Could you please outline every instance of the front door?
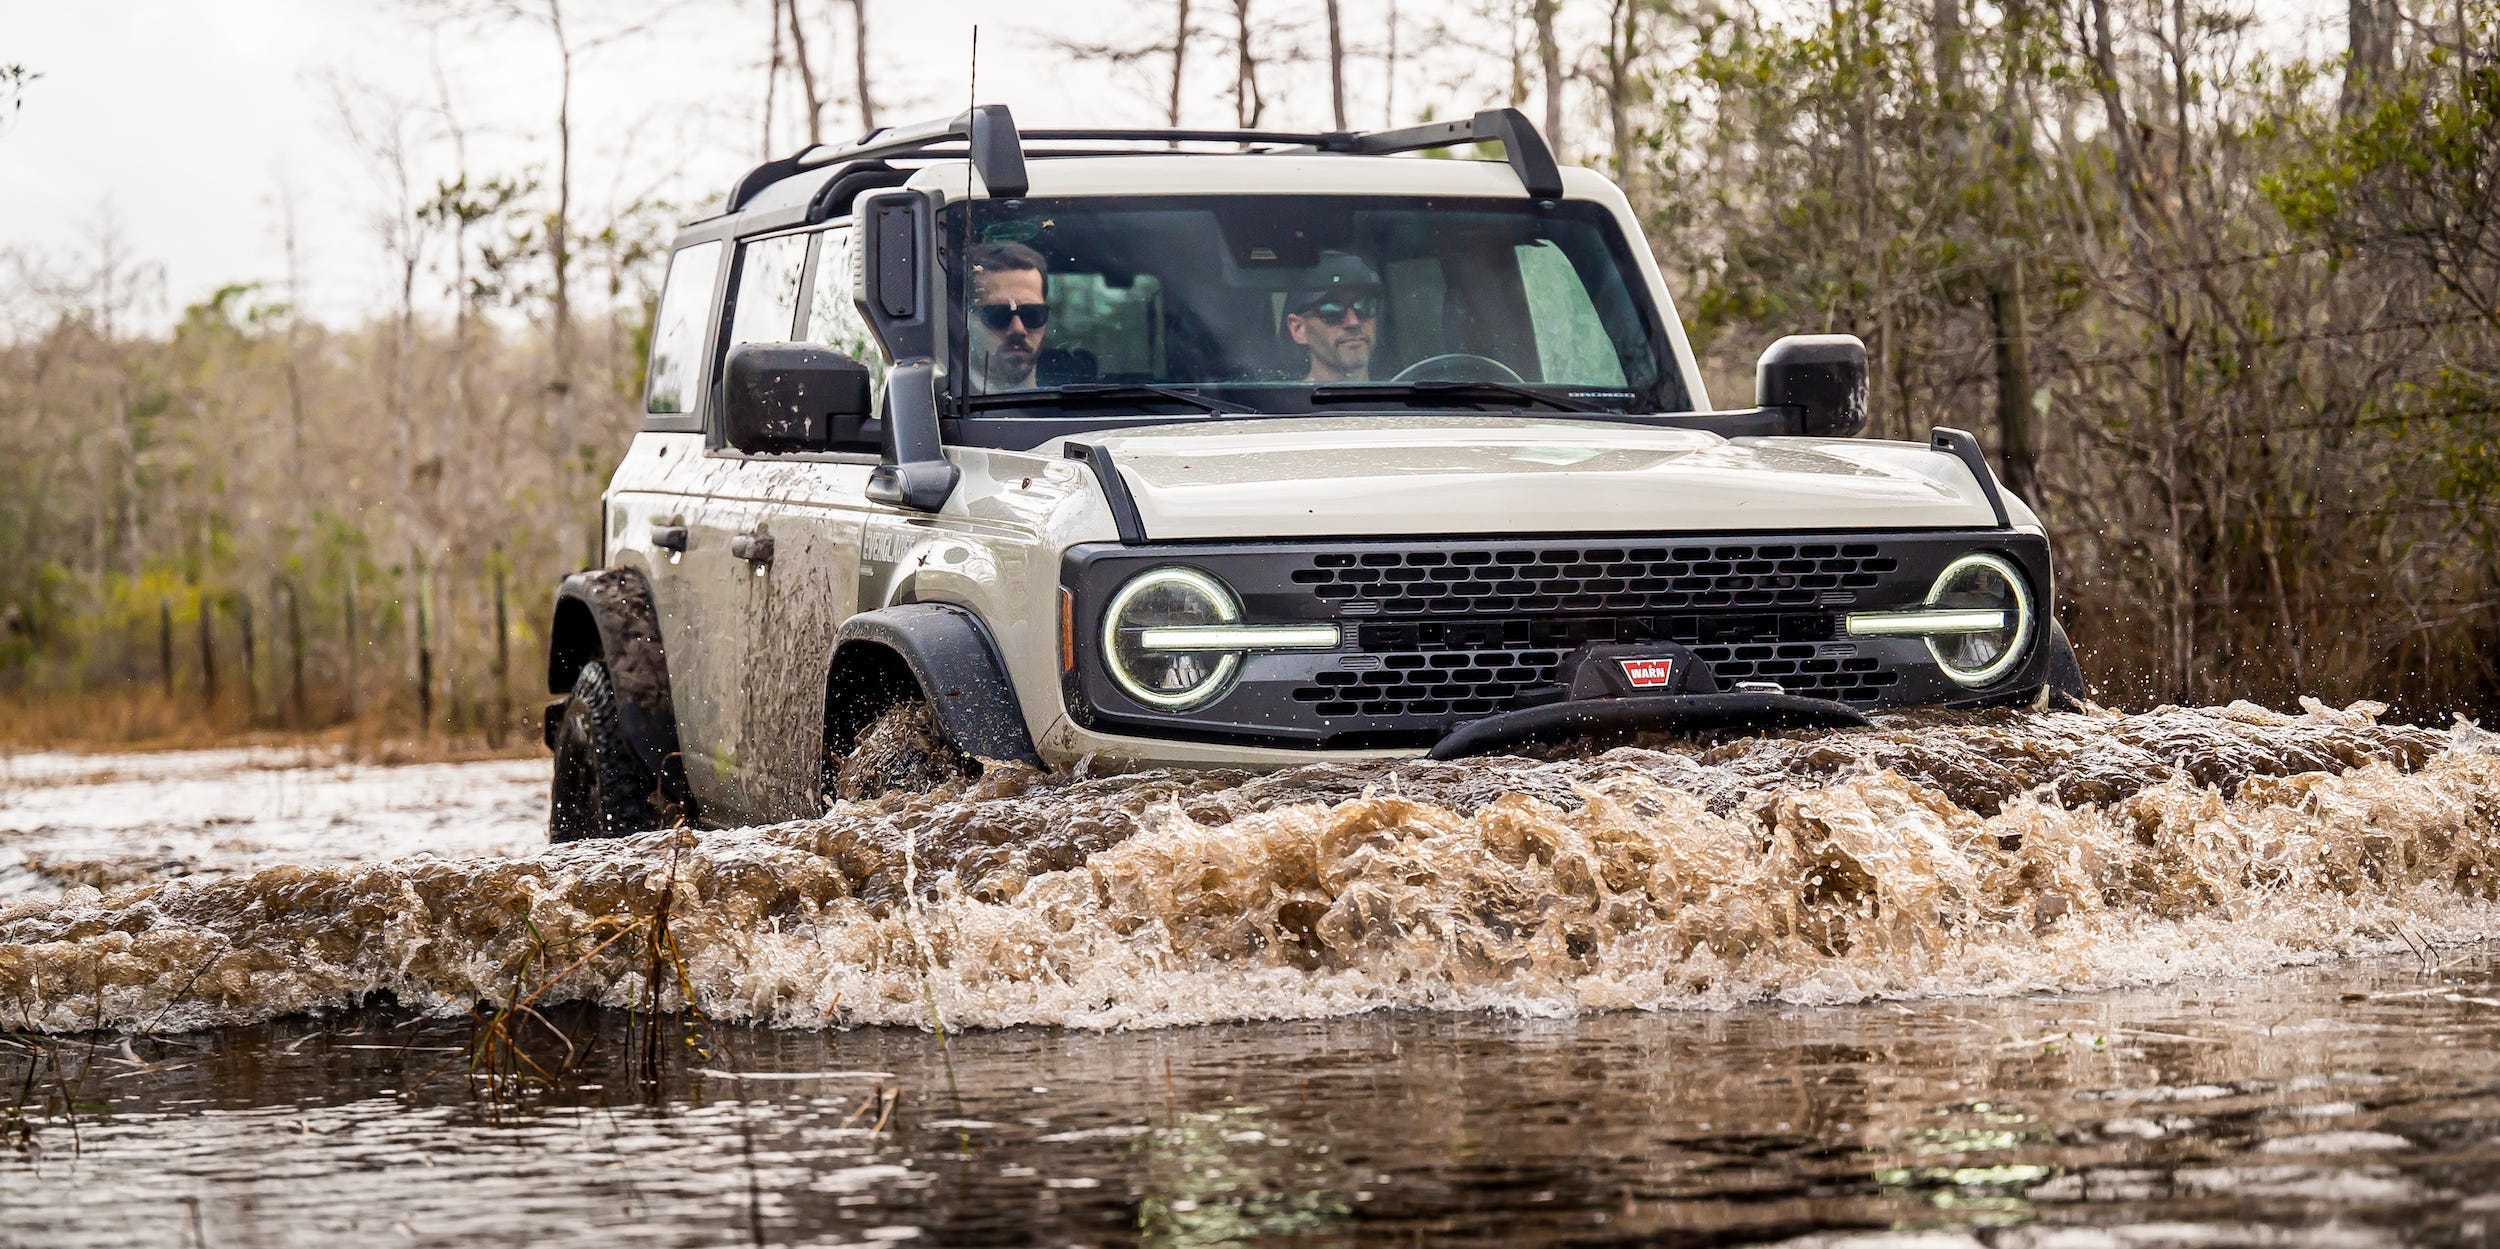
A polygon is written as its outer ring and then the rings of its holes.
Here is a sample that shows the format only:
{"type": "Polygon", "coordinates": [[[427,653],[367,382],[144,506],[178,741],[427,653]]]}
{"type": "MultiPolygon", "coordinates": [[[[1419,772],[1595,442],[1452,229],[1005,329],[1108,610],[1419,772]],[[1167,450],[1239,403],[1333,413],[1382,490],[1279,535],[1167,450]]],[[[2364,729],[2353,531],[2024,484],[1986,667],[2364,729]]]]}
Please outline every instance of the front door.
{"type": "MultiPolygon", "coordinates": [[[[704,570],[706,599],[723,634],[707,641],[715,654],[735,654],[736,668],[719,671],[715,690],[723,720],[715,802],[707,815],[716,822],[757,822],[809,816],[823,810],[820,767],[827,678],[836,632],[858,608],[859,543],[865,517],[885,510],[866,501],[866,484],[877,458],[869,455],[744,456],[714,444],[710,492],[701,504],[695,540],[723,556],[704,570]]],[[[833,347],[877,367],[881,364],[850,299],[851,229],[842,224],[815,231],[750,240],[741,248],[727,346],[757,341],[809,341],[833,347]]]]}
{"type": "Polygon", "coordinates": [[[714,672],[736,666],[736,657],[713,654],[705,641],[720,631],[706,594],[705,565],[720,554],[691,540],[715,466],[703,457],[707,350],[717,317],[727,244],[715,238],[681,247],[672,258],[652,328],[644,426],[615,472],[606,501],[606,563],[640,569],[648,582],[665,653],[683,765],[699,809],[720,789],[704,763],[721,727],[716,702],[702,696],[714,672]]]}

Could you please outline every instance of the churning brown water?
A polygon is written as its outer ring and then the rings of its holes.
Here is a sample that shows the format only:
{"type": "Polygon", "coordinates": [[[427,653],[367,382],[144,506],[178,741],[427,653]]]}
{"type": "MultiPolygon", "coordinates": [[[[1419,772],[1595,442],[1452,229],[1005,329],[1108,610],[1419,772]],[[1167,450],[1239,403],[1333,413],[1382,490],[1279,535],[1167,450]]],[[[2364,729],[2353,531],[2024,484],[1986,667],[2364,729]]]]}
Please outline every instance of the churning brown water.
{"type": "Polygon", "coordinates": [[[298,1243],[342,1236],[712,1243],[721,1240],[1215,1243],[1252,1237],[1728,1242],[1844,1228],[1931,1227],[2043,1243],[2276,1243],[2325,1216],[2338,1243],[2499,1235],[2500,1109],[2489,940],[2500,935],[2500,736],[2377,724],[2367,707],[2286,715],[2239,707],[1897,720],[1856,732],[1267,775],[991,776],[955,793],[839,806],[821,821],[560,847],[524,856],[314,862],[183,876],[100,867],[0,908],[0,1075],[19,1077],[15,1162],[0,1160],[0,1241],[298,1243]],[[2120,1240],[2040,1241],[2069,1222],[2129,1223],[2120,1240]],[[655,1052],[649,1008],[701,1014],[655,1052]]]}

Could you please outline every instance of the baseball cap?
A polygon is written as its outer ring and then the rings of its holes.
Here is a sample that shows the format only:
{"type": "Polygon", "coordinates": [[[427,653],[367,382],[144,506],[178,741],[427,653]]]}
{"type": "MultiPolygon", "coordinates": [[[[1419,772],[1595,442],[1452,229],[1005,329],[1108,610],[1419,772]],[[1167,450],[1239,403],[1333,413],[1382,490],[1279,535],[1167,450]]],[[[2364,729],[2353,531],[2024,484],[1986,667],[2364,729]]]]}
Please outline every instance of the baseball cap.
{"type": "Polygon", "coordinates": [[[1309,284],[1296,291],[1286,302],[1285,312],[1300,313],[1331,298],[1350,299],[1378,293],[1382,283],[1376,272],[1360,258],[1344,252],[1331,251],[1321,253],[1318,264],[1309,272],[1309,284]]]}

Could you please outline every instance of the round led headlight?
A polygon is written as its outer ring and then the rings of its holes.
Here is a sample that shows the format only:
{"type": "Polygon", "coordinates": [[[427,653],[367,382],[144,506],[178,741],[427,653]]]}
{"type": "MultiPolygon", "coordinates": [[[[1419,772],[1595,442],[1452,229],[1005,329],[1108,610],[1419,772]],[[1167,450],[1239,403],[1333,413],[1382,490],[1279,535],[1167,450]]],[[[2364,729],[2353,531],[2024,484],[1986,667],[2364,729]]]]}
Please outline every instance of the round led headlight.
{"type": "Polygon", "coordinates": [[[1968,554],[1950,563],[1937,578],[1927,600],[1927,613],[1965,617],[1966,622],[1953,630],[1929,632],[1925,640],[1932,656],[1949,677],[1967,687],[1983,687],[2004,677],[2025,655],[2034,629],[2034,609],[2023,575],[2010,561],[1992,554],[1968,554]]]}
{"type": "Polygon", "coordinates": [[[1199,704],[1221,692],[1241,664],[1241,651],[1209,649],[1191,642],[1180,648],[1171,647],[1169,635],[1180,630],[1183,637],[1240,622],[1240,606],[1231,591],[1210,575],[1185,567],[1164,567],[1133,577],[1113,596],[1105,615],[1103,645],[1108,671],[1122,691],[1141,702],[1162,709],[1181,709],[1199,704]]]}

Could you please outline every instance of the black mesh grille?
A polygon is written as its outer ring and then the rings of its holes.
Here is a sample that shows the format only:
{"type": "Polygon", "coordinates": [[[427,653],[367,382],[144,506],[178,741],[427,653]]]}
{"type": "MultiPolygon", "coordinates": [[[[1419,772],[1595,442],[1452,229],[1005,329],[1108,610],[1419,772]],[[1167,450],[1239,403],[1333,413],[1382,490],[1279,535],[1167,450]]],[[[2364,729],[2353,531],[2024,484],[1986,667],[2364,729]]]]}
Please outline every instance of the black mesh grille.
{"type": "Polygon", "coordinates": [[[1565,656],[1588,643],[1664,641],[1689,645],[1725,688],[1738,681],[1775,681],[1787,692],[1868,705],[1899,678],[1833,635],[1834,615],[1898,566],[1870,543],[1528,547],[1315,553],[1290,578],[1359,620],[1356,650],[1290,695],[1324,717],[1480,716],[1560,695],[1565,656]]]}
{"type": "MultiPolygon", "coordinates": [[[[1362,628],[1363,648],[1294,690],[1291,697],[1325,717],[1465,716],[1489,714],[1560,693],[1563,661],[1576,646],[1485,647],[1472,645],[1474,630],[1425,625],[1420,627],[1362,628]],[[1391,649],[1375,647],[1374,638],[1393,639],[1402,634],[1421,645],[1391,649]]],[[[1764,631],[1762,640],[1692,645],[1693,651],[1726,689],[1739,680],[1777,681],[1783,691],[1869,706],[1899,677],[1846,642],[1776,641],[1777,627],[1764,631]]],[[[1645,629],[1624,629],[1620,640],[1658,640],[1661,635],[1645,629]]],[[[1505,622],[1513,629],[1541,632],[1555,622],[1505,622]]]]}
{"type": "Polygon", "coordinates": [[[1337,603],[1377,603],[1379,613],[1396,616],[1480,616],[1525,612],[1731,610],[1845,606],[1898,566],[1871,543],[1527,547],[1316,553],[1290,576],[1322,600],[1337,603]]]}

